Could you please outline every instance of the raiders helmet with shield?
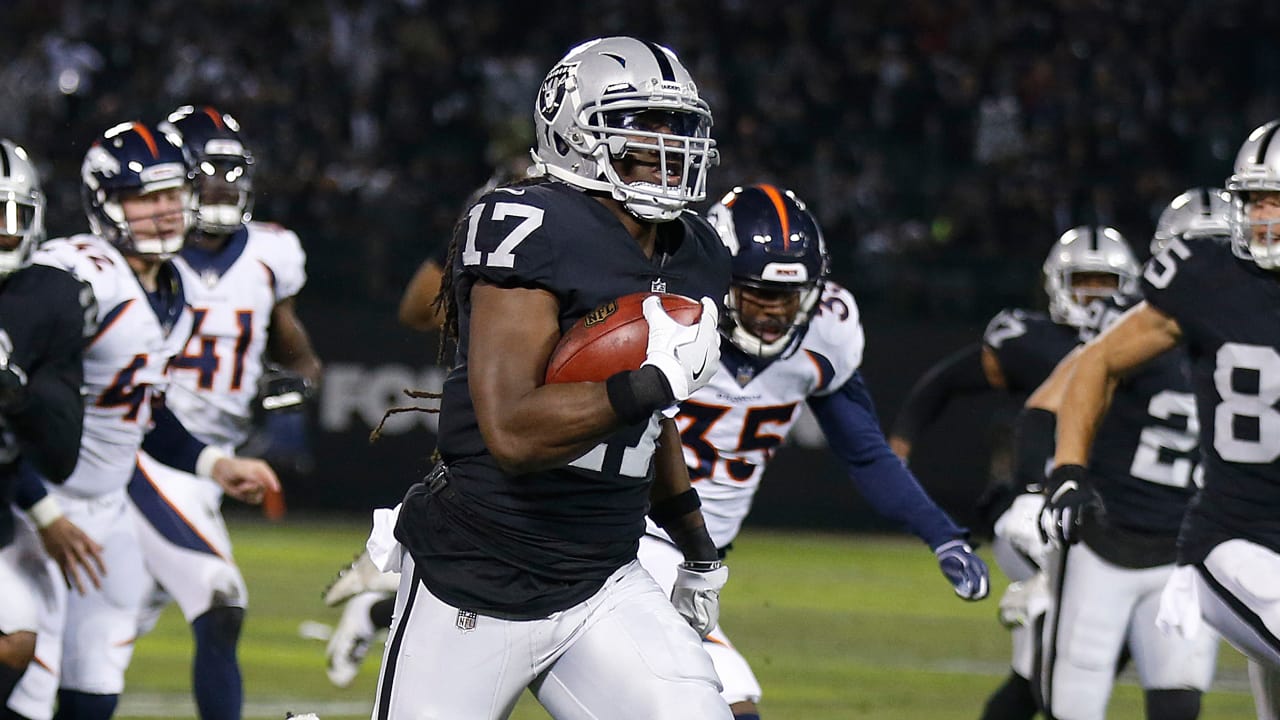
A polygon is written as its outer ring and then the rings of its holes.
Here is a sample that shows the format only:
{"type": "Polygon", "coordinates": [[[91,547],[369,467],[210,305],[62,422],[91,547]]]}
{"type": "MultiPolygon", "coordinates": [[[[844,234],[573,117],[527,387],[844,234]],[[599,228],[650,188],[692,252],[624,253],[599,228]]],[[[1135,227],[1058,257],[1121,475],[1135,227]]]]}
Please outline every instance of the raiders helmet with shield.
{"type": "Polygon", "coordinates": [[[1255,223],[1248,217],[1247,208],[1255,192],[1280,192],[1280,136],[1280,118],[1256,128],[1248,137],[1238,152],[1233,172],[1226,182],[1226,188],[1234,197],[1233,209],[1230,215],[1230,225],[1233,249],[1237,256],[1253,261],[1261,268],[1272,270],[1280,269],[1280,219],[1255,223]]]}
{"type": "Polygon", "coordinates": [[[24,149],[8,139],[0,139],[0,235],[17,239],[0,245],[0,276],[5,276],[29,264],[31,255],[35,248],[44,238],[44,219],[46,200],[41,190],[38,172],[24,149]]]}
{"type": "Polygon", "coordinates": [[[1231,194],[1220,188],[1197,187],[1189,189],[1173,199],[1160,215],[1150,246],[1151,255],[1159,254],[1172,239],[1190,239],[1206,237],[1224,237],[1230,235],[1230,215],[1233,209],[1231,194]]]}
{"type": "Polygon", "coordinates": [[[708,168],[716,163],[717,155],[710,134],[712,115],[691,77],[673,51],[654,43],[627,37],[612,37],[589,41],[574,48],[550,70],[539,89],[534,111],[535,145],[533,156],[537,170],[582,190],[608,193],[637,217],[650,223],[673,220],[688,204],[704,200],[708,168]],[[656,165],[660,182],[626,182],[612,164],[630,156],[637,162],[656,165]]]}
{"type": "Polygon", "coordinates": [[[1141,268],[1122,233],[1111,227],[1101,226],[1078,226],[1065,231],[1052,247],[1043,265],[1045,280],[1045,290],[1049,297],[1049,310],[1051,318],[1058,323],[1079,327],[1087,322],[1089,315],[1087,307],[1090,300],[1099,297],[1106,297],[1116,293],[1132,294],[1141,268]],[[1080,286],[1077,282],[1078,275],[1110,274],[1116,277],[1115,287],[1106,290],[1080,286]]]}

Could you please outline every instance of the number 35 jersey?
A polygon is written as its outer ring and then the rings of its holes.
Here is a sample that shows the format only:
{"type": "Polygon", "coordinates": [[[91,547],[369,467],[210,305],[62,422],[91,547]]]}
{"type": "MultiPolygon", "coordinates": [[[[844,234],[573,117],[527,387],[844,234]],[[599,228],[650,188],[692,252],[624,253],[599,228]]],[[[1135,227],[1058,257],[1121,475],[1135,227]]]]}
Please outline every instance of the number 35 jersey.
{"type": "Polygon", "coordinates": [[[84,364],[86,403],[82,444],[77,467],[61,488],[64,492],[81,497],[93,497],[125,488],[132,475],[137,451],[150,424],[153,394],[162,392],[167,382],[166,370],[172,358],[178,354],[192,330],[191,314],[184,301],[182,281],[170,262],[160,266],[157,292],[149,296],[124,258],[113,245],[93,235],[83,234],[44,243],[34,257],[34,262],[64,269],[91,286],[97,303],[97,331],[86,346],[84,364]]]}
{"type": "MultiPolygon", "coordinates": [[[[725,547],[736,537],[749,511],[766,466],[800,414],[800,404],[812,396],[820,396],[840,388],[854,375],[861,363],[865,343],[857,306],[851,293],[833,282],[827,282],[816,314],[796,350],[760,369],[726,341],[722,342],[722,367],[710,383],[680,405],[678,417],[686,463],[702,504],[702,511],[708,530],[717,547],[725,547]]],[[[651,522],[648,531],[653,534],[662,534],[651,522]]]]}
{"type": "Polygon", "coordinates": [[[182,275],[188,304],[192,307],[194,330],[182,353],[174,359],[166,402],[193,435],[206,443],[232,447],[242,444],[250,431],[252,402],[257,394],[272,312],[277,303],[297,294],[305,283],[305,255],[296,233],[272,224],[253,222],[241,227],[218,252],[210,252],[189,243],[174,262],[182,275]]]}
{"type": "Polygon", "coordinates": [[[1199,241],[1173,241],[1145,266],[1142,291],[1148,303],[1178,321],[1192,365],[1192,382],[1200,423],[1204,489],[1191,505],[1182,531],[1179,563],[1198,563],[1219,542],[1237,536],[1280,551],[1280,352],[1280,277],[1234,255],[1228,243],[1207,239],[1199,241]]]}

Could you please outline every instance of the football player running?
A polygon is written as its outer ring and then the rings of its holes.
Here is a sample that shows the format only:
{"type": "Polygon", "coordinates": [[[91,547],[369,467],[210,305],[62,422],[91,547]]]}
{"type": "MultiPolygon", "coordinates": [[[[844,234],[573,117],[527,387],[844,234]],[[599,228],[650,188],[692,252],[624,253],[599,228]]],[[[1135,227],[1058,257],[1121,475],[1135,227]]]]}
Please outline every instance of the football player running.
{"type": "MultiPolygon", "coordinates": [[[[681,403],[678,416],[685,459],[711,538],[722,554],[735,539],[748,512],[770,457],[786,436],[805,402],[813,410],[834,452],[846,463],[852,481],[878,512],[908,528],[928,544],[957,596],[978,601],[988,593],[987,567],[966,542],[967,535],[929,497],[887,445],[859,368],[865,344],[856,302],[848,291],[826,278],[828,259],[818,222],[794,193],[766,184],[735,188],[706,214],[733,256],[731,287],[721,325],[721,369],[710,382],[681,403]]],[[[761,689],[747,662],[717,625],[704,640],[736,719],[758,718],[761,689]]],[[[680,552],[663,529],[651,522],[641,543],[640,558],[645,568],[667,589],[677,584],[680,552]]]]}
{"type": "Polygon", "coordinates": [[[1159,619],[1164,626],[1195,638],[1202,619],[1249,657],[1259,717],[1277,718],[1276,678],[1280,675],[1280,605],[1275,578],[1280,577],[1280,463],[1280,330],[1274,321],[1280,304],[1280,174],[1280,119],[1256,128],[1243,143],[1225,187],[1234,197],[1230,243],[1170,241],[1145,267],[1142,286],[1144,300],[1081,351],[1059,410],[1050,512],[1064,540],[1077,538],[1083,507],[1093,502],[1087,465],[1095,433],[1107,407],[1111,386],[1136,368],[1183,343],[1190,357],[1199,428],[1204,486],[1189,507],[1177,542],[1177,568],[1165,590],[1159,619]]]}
{"type": "MultiPolygon", "coordinates": [[[[172,363],[166,404],[195,438],[229,453],[246,441],[267,358],[290,371],[264,390],[263,405],[268,408],[299,407],[321,375],[321,364],[294,309],[294,298],[305,282],[305,255],[295,234],[281,226],[252,221],[254,158],[243,143],[236,119],[211,107],[182,106],[169,115],[160,129],[180,137],[195,166],[194,187],[197,203],[194,227],[172,265],[181,273],[183,290],[193,313],[193,333],[172,363]]],[[[140,620],[140,634],[149,631],[170,599],[177,602],[192,630],[195,645],[191,679],[197,707],[202,720],[238,720],[244,695],[236,651],[248,599],[244,580],[234,561],[230,539],[220,512],[222,493],[219,484],[141,453],[129,490],[148,571],[155,587],[140,620]]]]}
{"type": "MultiPolygon", "coordinates": [[[[1212,679],[1218,641],[1216,634],[1207,631],[1190,638],[1163,635],[1155,624],[1161,591],[1174,568],[1176,537],[1188,503],[1195,493],[1198,458],[1197,417],[1189,379],[1190,365],[1185,349],[1178,347],[1118,382],[1089,459],[1090,490],[1098,493],[1099,505],[1091,506],[1078,524],[1054,515],[1052,508],[1043,514],[1044,528],[1037,527],[1037,514],[1029,512],[1007,523],[1007,537],[1017,546],[1045,558],[1050,597],[1041,658],[1041,696],[1052,717],[1069,720],[1104,717],[1117,665],[1126,647],[1146,694],[1147,718],[1187,720],[1198,716],[1201,697],[1212,679]],[[1071,538],[1081,540],[1056,552],[1044,552],[1039,539],[1057,534],[1060,520],[1071,538]]],[[[1052,457],[1056,414],[1078,353],[1073,353],[1061,362],[1047,381],[1031,395],[1016,425],[1015,469],[1021,485],[1045,487],[1045,470],[1052,457]]],[[[1153,255],[1175,240],[1189,246],[1226,241],[1230,205],[1224,191],[1196,188],[1176,197],[1161,215],[1152,244],[1153,255]]],[[[1081,329],[1082,342],[1096,336],[1141,298],[1118,296],[1092,302],[1089,321],[1081,329]]],[[[1016,499],[1015,507],[1043,505],[1043,496],[1016,499]]],[[[1050,487],[1047,492],[1071,492],[1070,488],[1050,487]]]]}
{"type": "Polygon", "coordinates": [[[576,46],[546,75],[534,112],[537,165],[545,177],[485,194],[465,215],[453,237],[444,284],[446,331],[458,341],[458,354],[442,391],[439,452],[443,461],[405,496],[394,533],[401,545],[382,569],[403,569],[373,717],[507,718],[526,687],[555,718],[730,718],[712,665],[699,640],[716,623],[718,590],[727,578],[701,517],[680,451],[677,425],[662,413],[706,383],[718,365],[717,305],[729,286],[729,259],[713,230],[685,207],[704,198],[707,171],[715,160],[710,110],[674,52],[650,42],[614,36],[576,46]],[[685,327],[668,318],[656,296],[644,302],[650,335],[643,367],[594,383],[543,384],[544,369],[561,334],[590,311],[628,293],[662,291],[703,299],[701,322],[685,327]],[[682,558],[673,600],[664,593],[634,558],[647,511],[678,541],[682,558]]]}
{"type": "MultiPolygon", "coordinates": [[[[40,584],[28,567],[53,562],[44,555],[32,524],[16,517],[10,502],[14,497],[21,462],[28,462],[52,482],[62,482],[70,475],[77,462],[84,412],[79,390],[83,380],[83,350],[87,316],[93,313],[93,292],[65,271],[31,263],[32,252],[44,237],[45,200],[35,165],[22,147],[7,139],[0,139],[0,317],[4,320],[0,332],[0,588],[4,588],[0,609],[0,710],[35,655],[38,597],[66,591],[60,582],[40,584]]],[[[34,511],[47,527],[59,519],[43,513],[44,505],[34,511]]],[[[56,579],[56,569],[47,568],[44,579],[56,579]]]]}
{"type": "MultiPolygon", "coordinates": [[[[1079,343],[1079,331],[1088,321],[1090,300],[1135,289],[1139,266],[1122,234],[1106,226],[1079,226],[1067,230],[1054,242],[1043,264],[1044,288],[1049,300],[1049,313],[1018,309],[1004,309],[989,322],[981,342],[962,349],[935,365],[913,386],[895,422],[889,445],[906,461],[915,438],[940,415],[953,397],[991,391],[1021,396],[1029,394],[1045,381],[1059,362],[1079,343]]],[[[984,509],[997,529],[992,550],[1001,570],[1014,582],[1001,602],[1003,620],[1011,626],[1012,655],[1010,676],[986,701],[983,720],[1029,720],[1039,711],[1032,679],[1038,642],[1037,617],[1047,604],[1047,595],[1035,561],[1012,546],[1000,530],[1008,524],[1007,507],[1023,488],[1010,488],[984,509]]],[[[1032,506],[1023,503],[1016,511],[1033,518],[1039,513],[1039,494],[1032,506]]]]}
{"type": "MultiPolygon", "coordinates": [[[[92,587],[56,598],[40,610],[35,662],[29,667],[9,701],[10,713],[22,718],[50,720],[56,699],[59,718],[105,720],[113,714],[132,652],[137,620],[149,584],[126,492],[140,448],[171,465],[217,480],[227,491],[251,501],[278,484],[273,471],[262,461],[238,458],[192,437],[160,400],[171,360],[180,353],[192,330],[191,313],[184,300],[182,280],[170,259],[181,247],[193,213],[189,164],[177,138],[136,121],[111,127],[89,147],[82,165],[82,192],[92,233],[49,241],[35,254],[35,262],[65,269],[91,286],[96,302],[95,332],[84,354],[86,408],[79,460],[65,484],[46,487],[35,474],[24,474],[25,492],[49,494],[38,502],[58,508],[100,547],[106,573],[90,577],[92,587]]],[[[62,550],[49,546],[49,555],[61,558],[62,550]]]]}

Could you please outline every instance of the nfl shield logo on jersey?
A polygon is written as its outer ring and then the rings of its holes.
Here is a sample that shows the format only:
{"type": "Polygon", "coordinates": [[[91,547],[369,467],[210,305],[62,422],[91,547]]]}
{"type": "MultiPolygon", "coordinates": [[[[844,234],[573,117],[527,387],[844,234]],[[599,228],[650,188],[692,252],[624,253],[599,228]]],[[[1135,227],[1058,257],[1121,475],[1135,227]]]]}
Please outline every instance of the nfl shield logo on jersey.
{"type": "Polygon", "coordinates": [[[465,610],[459,610],[457,615],[456,626],[462,632],[469,632],[475,629],[478,615],[474,612],[465,610]]]}

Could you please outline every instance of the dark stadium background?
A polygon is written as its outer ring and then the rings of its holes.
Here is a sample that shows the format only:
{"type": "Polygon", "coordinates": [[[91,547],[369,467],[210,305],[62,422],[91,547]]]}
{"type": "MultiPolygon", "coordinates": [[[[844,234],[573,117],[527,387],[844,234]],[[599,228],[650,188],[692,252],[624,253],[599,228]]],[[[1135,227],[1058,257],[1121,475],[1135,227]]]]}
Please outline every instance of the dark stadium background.
{"type": "MultiPolygon", "coordinates": [[[[238,117],[258,159],[258,216],[296,229],[309,255],[310,280],[299,307],[330,372],[311,421],[311,455],[285,476],[291,508],[354,511],[393,502],[424,469],[433,444],[427,416],[403,417],[377,446],[367,445],[367,432],[401,387],[438,384],[433,341],[395,325],[395,304],[415,266],[445,240],[466,196],[501,162],[526,145],[533,93],[544,72],[573,43],[599,35],[632,34],[667,44],[680,54],[713,107],[723,163],[711,176],[711,199],[738,183],[767,180],[793,188],[816,209],[833,253],[834,275],[860,298],[868,339],[865,370],[886,425],[917,375],[949,351],[977,339],[986,320],[1003,306],[1040,306],[1039,265],[1052,239],[1073,224],[1099,222],[1117,226],[1143,256],[1156,214],[1186,186],[1221,184],[1247,130],[1280,114],[1280,3],[1257,0],[1189,0],[1172,4],[1113,0],[885,0],[826,2],[551,0],[541,3],[331,0],[327,2],[21,0],[4,4],[6,42],[0,44],[0,133],[27,145],[44,169],[52,236],[83,230],[77,166],[89,141],[108,126],[133,117],[154,120],[181,103],[209,103],[238,117]]],[[[965,521],[988,478],[987,459],[1010,404],[989,400],[956,407],[918,444],[913,465],[932,494],[965,521]]],[[[830,458],[804,441],[783,449],[758,500],[754,523],[858,529],[872,522],[830,458]]]]}

